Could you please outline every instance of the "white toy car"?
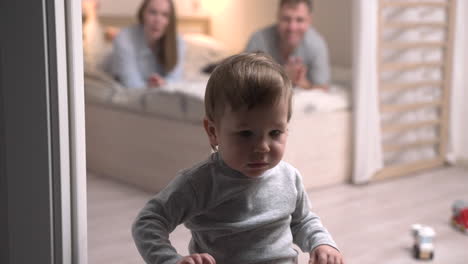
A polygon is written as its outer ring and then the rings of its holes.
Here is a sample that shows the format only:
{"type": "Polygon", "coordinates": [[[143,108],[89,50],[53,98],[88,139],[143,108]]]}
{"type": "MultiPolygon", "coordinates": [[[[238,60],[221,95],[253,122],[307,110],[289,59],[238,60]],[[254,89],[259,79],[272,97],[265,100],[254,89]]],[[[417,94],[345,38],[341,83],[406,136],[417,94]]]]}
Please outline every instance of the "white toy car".
{"type": "Polygon", "coordinates": [[[433,239],[435,235],[434,229],[428,226],[418,224],[414,224],[412,227],[412,234],[414,238],[413,254],[416,259],[425,259],[429,260],[433,259],[434,255],[434,250],[433,239]]]}

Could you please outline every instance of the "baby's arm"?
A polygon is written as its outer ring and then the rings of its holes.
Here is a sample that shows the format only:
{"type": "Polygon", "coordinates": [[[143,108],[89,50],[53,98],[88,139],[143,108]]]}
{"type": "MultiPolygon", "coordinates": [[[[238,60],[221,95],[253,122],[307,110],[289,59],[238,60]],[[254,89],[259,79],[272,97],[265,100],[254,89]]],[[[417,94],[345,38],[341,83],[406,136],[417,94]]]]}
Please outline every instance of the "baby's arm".
{"type": "Polygon", "coordinates": [[[176,251],[174,247],[170,244],[169,235],[179,224],[184,222],[193,213],[196,208],[196,201],[193,189],[185,177],[177,177],[167,187],[150,200],[140,212],[135,221],[132,228],[132,233],[136,246],[146,263],[169,264],[174,264],[184,259],[176,251]]]}
{"type": "Polygon", "coordinates": [[[322,224],[320,218],[315,213],[311,212],[307,194],[304,190],[299,172],[297,172],[296,186],[297,190],[297,194],[296,207],[294,213],[292,214],[291,229],[294,238],[294,242],[300,247],[303,252],[310,252],[310,256],[311,258],[309,263],[318,264],[342,264],[342,259],[341,255],[337,249],[337,247],[330,234],[322,224]],[[325,256],[329,262],[322,262],[325,256]],[[336,257],[339,262],[334,262],[336,257]]]}
{"type": "Polygon", "coordinates": [[[178,223],[177,224],[173,222],[173,216],[167,214],[168,210],[165,209],[161,200],[157,195],[147,203],[145,207],[141,210],[132,227],[132,233],[134,240],[136,246],[146,263],[156,263],[173,264],[178,262],[182,258],[171,245],[169,239],[169,234],[174,230],[178,223]]]}

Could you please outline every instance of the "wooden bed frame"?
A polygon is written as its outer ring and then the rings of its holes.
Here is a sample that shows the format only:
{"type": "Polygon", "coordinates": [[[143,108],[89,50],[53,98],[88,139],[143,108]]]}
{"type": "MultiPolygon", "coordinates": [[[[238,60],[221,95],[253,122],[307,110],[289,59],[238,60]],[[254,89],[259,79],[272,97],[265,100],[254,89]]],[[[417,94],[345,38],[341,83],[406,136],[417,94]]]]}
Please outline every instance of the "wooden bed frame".
{"type": "MultiPolygon", "coordinates": [[[[181,16],[177,18],[177,28],[178,32],[182,34],[187,33],[199,33],[207,35],[211,35],[211,23],[208,17],[181,16]]],[[[137,23],[136,17],[122,16],[100,16],[99,20],[104,27],[121,28],[133,24],[137,23]]]]}

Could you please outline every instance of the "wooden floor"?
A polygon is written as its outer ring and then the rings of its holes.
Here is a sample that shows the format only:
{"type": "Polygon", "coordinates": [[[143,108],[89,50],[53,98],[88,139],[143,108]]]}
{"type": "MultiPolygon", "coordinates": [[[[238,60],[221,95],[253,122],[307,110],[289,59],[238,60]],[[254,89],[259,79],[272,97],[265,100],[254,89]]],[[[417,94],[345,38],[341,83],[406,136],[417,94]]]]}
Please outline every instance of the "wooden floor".
{"type": "MultiPolygon", "coordinates": [[[[457,199],[468,201],[468,169],[458,167],[448,167],[410,176],[361,186],[341,185],[309,191],[313,208],[334,237],[344,255],[347,264],[396,264],[427,263],[415,260],[411,256],[411,247],[413,242],[409,229],[414,222],[432,226],[437,234],[435,240],[435,259],[429,263],[468,264],[468,237],[451,227],[449,221],[453,201],[457,199]]],[[[131,239],[130,226],[136,214],[151,195],[128,186],[113,182],[104,178],[88,175],[88,214],[89,264],[143,263],[131,239]]],[[[179,227],[171,235],[171,242],[182,255],[187,253],[186,246],[190,238],[189,232],[183,227],[179,227]]],[[[307,263],[308,258],[307,254],[301,254],[299,263],[307,263]]]]}

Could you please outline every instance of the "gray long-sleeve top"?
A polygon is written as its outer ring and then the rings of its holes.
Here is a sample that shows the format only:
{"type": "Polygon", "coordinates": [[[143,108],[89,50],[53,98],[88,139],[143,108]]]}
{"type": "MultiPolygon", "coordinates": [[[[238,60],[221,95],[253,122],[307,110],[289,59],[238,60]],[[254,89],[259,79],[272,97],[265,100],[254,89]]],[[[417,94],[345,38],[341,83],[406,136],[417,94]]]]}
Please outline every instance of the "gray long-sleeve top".
{"type": "Polygon", "coordinates": [[[141,211],[135,220],[132,231],[137,248],[146,262],[154,264],[175,264],[181,257],[169,243],[169,234],[182,222],[193,233],[189,248],[191,253],[210,253],[218,264],[246,264],[278,260],[297,257],[297,253],[292,247],[293,241],[305,252],[309,252],[318,245],[325,244],[336,247],[329,233],[323,226],[318,216],[310,211],[308,199],[303,187],[300,174],[294,167],[283,161],[259,177],[249,178],[230,168],[223,162],[218,153],[214,153],[208,160],[180,173],[166,188],[151,199],[141,211]]]}

